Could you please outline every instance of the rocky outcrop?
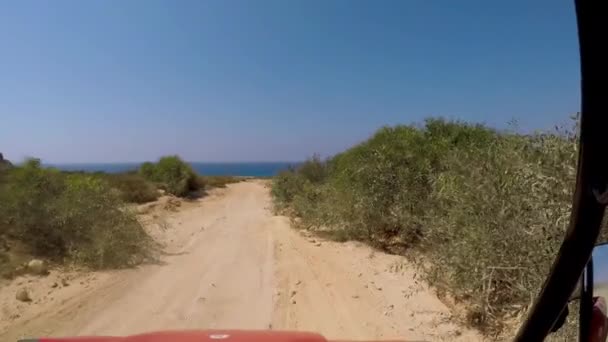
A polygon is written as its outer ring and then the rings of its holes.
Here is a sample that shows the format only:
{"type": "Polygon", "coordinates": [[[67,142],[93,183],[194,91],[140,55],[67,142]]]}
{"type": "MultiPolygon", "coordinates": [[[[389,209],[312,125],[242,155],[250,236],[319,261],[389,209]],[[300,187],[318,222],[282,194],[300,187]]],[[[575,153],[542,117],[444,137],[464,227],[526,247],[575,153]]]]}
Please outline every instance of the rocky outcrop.
{"type": "Polygon", "coordinates": [[[8,168],[12,167],[12,163],[6,159],[4,159],[3,155],[0,151],[0,170],[7,168],[8,168]]]}

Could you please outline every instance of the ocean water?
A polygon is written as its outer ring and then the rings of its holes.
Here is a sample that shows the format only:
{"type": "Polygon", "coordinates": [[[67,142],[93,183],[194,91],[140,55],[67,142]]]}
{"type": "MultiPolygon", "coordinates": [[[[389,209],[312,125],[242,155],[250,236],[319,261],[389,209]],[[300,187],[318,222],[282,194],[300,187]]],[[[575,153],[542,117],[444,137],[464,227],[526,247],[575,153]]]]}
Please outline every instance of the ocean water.
{"type": "MultiPolygon", "coordinates": [[[[202,175],[223,176],[238,176],[261,177],[268,177],[276,175],[279,172],[288,168],[288,167],[298,165],[294,162],[241,162],[219,163],[190,162],[191,166],[197,173],[202,175]]],[[[54,167],[66,171],[78,171],[95,172],[100,171],[108,173],[118,173],[137,169],[141,163],[76,163],[72,164],[46,164],[45,166],[54,167]]]]}

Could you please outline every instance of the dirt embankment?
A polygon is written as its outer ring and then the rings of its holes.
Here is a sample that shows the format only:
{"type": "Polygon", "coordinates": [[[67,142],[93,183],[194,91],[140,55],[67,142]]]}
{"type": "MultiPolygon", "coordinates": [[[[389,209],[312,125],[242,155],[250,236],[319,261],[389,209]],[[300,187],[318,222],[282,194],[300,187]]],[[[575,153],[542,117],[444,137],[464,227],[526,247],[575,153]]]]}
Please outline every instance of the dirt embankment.
{"type": "Polygon", "coordinates": [[[336,243],[305,236],[290,228],[288,218],[271,215],[268,190],[263,181],[249,181],[230,185],[227,189],[215,190],[207,197],[196,201],[175,203],[168,201],[142,207],[142,218],[150,234],[164,245],[164,253],[159,262],[136,269],[88,274],[51,272],[47,277],[21,277],[0,288],[0,341],[10,341],[22,337],[76,335],[122,335],[156,330],[225,328],[250,329],[312,330],[334,339],[395,339],[441,341],[480,341],[478,334],[455,325],[449,310],[416,275],[403,258],[380,253],[358,243],[336,243]],[[33,302],[18,302],[14,295],[20,287],[28,287],[33,302]]]}

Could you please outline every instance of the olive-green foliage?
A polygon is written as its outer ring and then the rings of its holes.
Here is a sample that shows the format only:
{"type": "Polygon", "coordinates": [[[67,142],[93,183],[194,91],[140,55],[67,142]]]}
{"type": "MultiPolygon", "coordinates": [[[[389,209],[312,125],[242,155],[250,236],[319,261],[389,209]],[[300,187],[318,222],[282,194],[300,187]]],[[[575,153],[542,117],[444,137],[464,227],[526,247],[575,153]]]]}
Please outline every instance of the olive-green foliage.
{"type": "Polygon", "coordinates": [[[278,210],[285,209],[287,205],[303,201],[297,198],[299,196],[309,197],[314,195],[310,191],[316,192],[316,187],[324,181],[327,174],[327,165],[321,160],[319,156],[315,155],[296,167],[292,167],[279,173],[273,180],[272,195],[275,205],[278,210]]]}
{"type": "Polygon", "coordinates": [[[241,177],[229,176],[198,176],[197,180],[200,188],[225,188],[228,184],[237,183],[242,181],[246,178],[241,177]]]}
{"type": "Polygon", "coordinates": [[[120,196],[123,201],[130,203],[147,203],[155,200],[160,196],[155,186],[140,175],[132,173],[121,173],[117,174],[105,174],[101,177],[106,180],[112,188],[114,188],[120,191],[120,196]]]}
{"type": "Polygon", "coordinates": [[[161,188],[165,189],[168,193],[178,196],[187,196],[191,191],[198,190],[199,186],[196,173],[192,169],[189,164],[181,160],[179,156],[166,156],[161,158],[157,163],[152,163],[148,162],[141,165],[139,172],[145,179],[157,183],[161,188]]]}
{"type": "Polygon", "coordinates": [[[302,225],[309,228],[335,230],[341,240],[357,239],[394,252],[402,252],[411,247],[425,256],[420,264],[431,283],[467,304],[469,322],[492,334],[500,332],[506,319],[524,311],[540,287],[563,236],[568,220],[575,173],[576,137],[570,132],[526,135],[495,131],[484,126],[429,118],[423,126],[399,126],[382,128],[368,140],[323,163],[323,176],[313,182],[303,174],[302,167],[283,172],[274,179],[272,193],[276,207],[299,217],[302,225]]]}
{"type": "Polygon", "coordinates": [[[59,262],[67,261],[74,262],[97,268],[118,267],[132,264],[148,254],[150,240],[134,216],[125,209],[119,196],[100,178],[92,175],[78,174],[65,174],[53,169],[41,168],[39,160],[29,160],[21,166],[10,169],[0,186],[0,237],[18,242],[27,247],[32,255],[54,259],[59,262]]]}

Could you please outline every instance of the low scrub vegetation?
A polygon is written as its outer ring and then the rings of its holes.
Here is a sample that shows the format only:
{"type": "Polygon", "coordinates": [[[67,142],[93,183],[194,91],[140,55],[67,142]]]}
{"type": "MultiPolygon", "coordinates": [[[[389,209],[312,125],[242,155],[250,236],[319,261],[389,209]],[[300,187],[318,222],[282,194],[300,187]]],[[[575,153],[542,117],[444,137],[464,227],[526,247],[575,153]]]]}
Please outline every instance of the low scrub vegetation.
{"type": "Polygon", "coordinates": [[[198,181],[202,188],[225,188],[228,184],[237,183],[243,181],[244,179],[243,177],[227,176],[199,176],[198,181]]]}
{"type": "Polygon", "coordinates": [[[149,162],[142,164],[139,170],[139,174],[149,181],[154,182],[157,186],[171,194],[176,196],[185,197],[191,192],[200,189],[200,184],[196,174],[188,163],[184,162],[179,156],[166,156],[161,158],[155,163],[149,162]]]}
{"type": "Polygon", "coordinates": [[[438,289],[467,304],[469,322],[489,334],[498,334],[504,329],[504,322],[515,320],[526,310],[539,289],[560,244],[569,218],[571,195],[574,186],[576,155],[576,135],[567,131],[527,135],[497,131],[484,126],[429,118],[423,125],[384,127],[368,140],[326,161],[314,157],[298,167],[283,172],[273,179],[272,194],[276,209],[298,218],[299,225],[305,228],[325,231],[340,240],[356,239],[392,252],[408,254],[419,266],[430,282],[438,289]]]}
{"type": "Polygon", "coordinates": [[[96,175],[72,173],[63,173],[54,169],[43,168],[38,160],[29,160],[23,164],[3,171],[0,180],[0,241],[3,241],[6,262],[6,250],[17,245],[31,255],[46,258],[60,263],[71,262],[95,268],[103,268],[127,266],[143,260],[150,252],[150,240],[132,213],[125,209],[119,192],[115,190],[105,181],[96,175]]]}
{"type": "Polygon", "coordinates": [[[121,173],[117,174],[104,174],[100,176],[107,181],[111,187],[117,189],[120,193],[122,200],[128,203],[134,203],[139,204],[154,201],[158,198],[160,194],[154,184],[148,181],[138,174],[134,173],[121,173]]]}

